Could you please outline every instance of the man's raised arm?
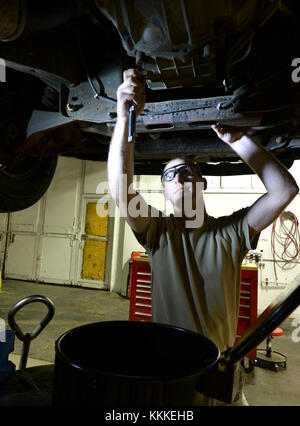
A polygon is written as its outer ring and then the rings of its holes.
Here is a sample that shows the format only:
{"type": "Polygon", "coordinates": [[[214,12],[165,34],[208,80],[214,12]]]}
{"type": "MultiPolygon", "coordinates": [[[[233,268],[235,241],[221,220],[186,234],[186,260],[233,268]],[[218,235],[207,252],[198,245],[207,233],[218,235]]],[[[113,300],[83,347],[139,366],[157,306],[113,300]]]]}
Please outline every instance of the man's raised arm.
{"type": "Polygon", "coordinates": [[[141,195],[133,191],[132,187],[134,171],[134,142],[128,142],[129,117],[129,108],[131,103],[134,102],[137,116],[141,113],[144,107],[145,99],[145,85],[143,76],[136,70],[130,69],[123,72],[124,82],[117,90],[117,120],[113,135],[111,140],[108,157],[108,179],[111,195],[113,199],[119,207],[121,216],[125,217],[126,221],[134,231],[144,238],[149,224],[149,209],[145,201],[141,195]],[[138,215],[134,207],[139,202],[139,211],[148,213],[144,215],[138,215]],[[133,197],[135,202],[130,206],[133,197]]]}
{"type": "Polygon", "coordinates": [[[250,208],[247,215],[248,224],[251,230],[255,232],[260,232],[268,226],[281,214],[284,209],[293,199],[297,194],[299,190],[297,183],[285,167],[270,153],[263,147],[245,135],[242,131],[235,129],[233,130],[214,125],[212,128],[221,139],[230,146],[249,167],[256,173],[263,183],[267,191],[267,193],[260,197],[250,208]]]}

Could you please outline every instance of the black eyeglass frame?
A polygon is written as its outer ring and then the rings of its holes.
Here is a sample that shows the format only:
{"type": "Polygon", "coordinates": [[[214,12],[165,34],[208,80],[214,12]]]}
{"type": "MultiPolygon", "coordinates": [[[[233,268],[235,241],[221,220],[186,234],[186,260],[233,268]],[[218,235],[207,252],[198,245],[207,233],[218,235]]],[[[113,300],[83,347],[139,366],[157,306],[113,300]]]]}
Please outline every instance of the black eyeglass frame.
{"type": "MultiPolygon", "coordinates": [[[[181,163],[176,166],[172,166],[168,168],[162,173],[161,177],[161,181],[162,183],[167,182],[169,182],[164,180],[164,177],[167,172],[173,169],[177,170],[176,169],[183,166],[187,166],[189,167],[196,172],[199,177],[203,177],[202,176],[200,169],[198,165],[193,163],[181,163]]],[[[175,173],[173,177],[170,181],[172,181],[176,175],[175,173]]],[[[179,170],[177,173],[181,174],[180,173],[179,170]]]]}

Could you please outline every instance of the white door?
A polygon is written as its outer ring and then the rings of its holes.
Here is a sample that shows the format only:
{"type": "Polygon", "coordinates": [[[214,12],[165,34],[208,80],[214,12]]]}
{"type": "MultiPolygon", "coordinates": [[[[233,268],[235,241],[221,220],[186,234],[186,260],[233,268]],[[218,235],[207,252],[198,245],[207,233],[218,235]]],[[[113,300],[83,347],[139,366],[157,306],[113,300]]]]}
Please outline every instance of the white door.
{"type": "Polygon", "coordinates": [[[77,159],[60,157],[54,178],[46,194],[38,203],[23,211],[0,215],[0,238],[7,239],[2,250],[6,247],[5,270],[5,277],[10,278],[49,283],[75,285],[103,289],[108,289],[110,285],[112,241],[112,228],[113,222],[107,218],[103,220],[93,213],[94,206],[98,203],[107,204],[110,196],[105,192],[97,195],[97,187],[98,183],[106,180],[106,164],[82,161],[77,159]]]}
{"type": "Polygon", "coordinates": [[[61,284],[76,284],[75,269],[75,254],[78,244],[78,238],[79,214],[82,186],[82,160],[61,157],[59,161],[59,166],[57,170],[51,186],[46,195],[44,215],[41,231],[38,260],[38,271],[37,278],[39,282],[47,282],[61,284]]]}
{"type": "Polygon", "coordinates": [[[78,254],[77,271],[77,284],[86,287],[104,289],[108,289],[110,284],[110,273],[112,244],[112,240],[111,236],[112,232],[112,223],[108,215],[108,205],[110,200],[106,195],[99,198],[89,197],[84,197],[81,216],[81,231],[79,237],[80,241],[78,254]]]}
{"type": "Polygon", "coordinates": [[[76,241],[78,241],[78,216],[82,187],[82,160],[60,157],[54,178],[45,196],[38,202],[29,208],[18,212],[10,213],[8,217],[8,231],[5,231],[5,215],[2,215],[0,233],[7,237],[5,257],[5,277],[24,280],[64,284],[73,284],[75,280],[75,260],[76,241]]]}
{"type": "Polygon", "coordinates": [[[7,278],[29,280],[36,281],[36,262],[38,247],[38,231],[42,201],[40,201],[29,208],[21,211],[10,213],[8,217],[8,227],[6,235],[6,245],[4,275],[7,278]]]}

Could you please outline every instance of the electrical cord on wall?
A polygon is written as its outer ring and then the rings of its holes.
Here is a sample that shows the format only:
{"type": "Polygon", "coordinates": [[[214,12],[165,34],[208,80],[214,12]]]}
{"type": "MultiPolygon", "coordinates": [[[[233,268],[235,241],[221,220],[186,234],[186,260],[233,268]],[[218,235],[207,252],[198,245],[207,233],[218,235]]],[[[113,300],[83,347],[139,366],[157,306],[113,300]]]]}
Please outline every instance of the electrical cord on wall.
{"type": "Polygon", "coordinates": [[[295,263],[298,259],[300,255],[300,236],[298,219],[291,211],[286,211],[281,214],[277,220],[273,222],[272,228],[271,239],[271,243],[273,258],[273,262],[276,281],[278,279],[277,274],[276,268],[276,264],[279,260],[284,262],[283,269],[289,265],[295,263]],[[276,232],[276,226],[279,219],[279,228],[276,232]],[[279,253],[279,249],[281,249],[281,253],[279,253]]]}

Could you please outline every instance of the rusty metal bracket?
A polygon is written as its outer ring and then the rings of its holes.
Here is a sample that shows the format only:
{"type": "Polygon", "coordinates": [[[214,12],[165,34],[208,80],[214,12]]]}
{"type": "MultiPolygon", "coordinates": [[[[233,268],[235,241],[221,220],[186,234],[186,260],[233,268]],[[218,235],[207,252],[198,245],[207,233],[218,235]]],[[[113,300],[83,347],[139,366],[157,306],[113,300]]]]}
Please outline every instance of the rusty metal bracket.
{"type": "MultiPolygon", "coordinates": [[[[136,121],[136,133],[142,133],[172,131],[193,130],[209,128],[213,123],[220,122],[228,126],[247,127],[251,127],[260,125],[262,120],[262,113],[252,113],[248,114],[238,113],[234,112],[234,104],[225,109],[218,107],[223,104],[230,104],[233,98],[232,96],[220,96],[222,97],[178,100],[146,103],[143,111],[136,121]]],[[[67,101],[67,105],[72,105],[72,108],[67,108],[68,117],[73,120],[105,124],[109,134],[112,134],[113,129],[116,122],[116,104],[112,103],[110,99],[100,101],[88,95],[90,91],[87,81],[73,88],[70,88],[67,101]]]]}

